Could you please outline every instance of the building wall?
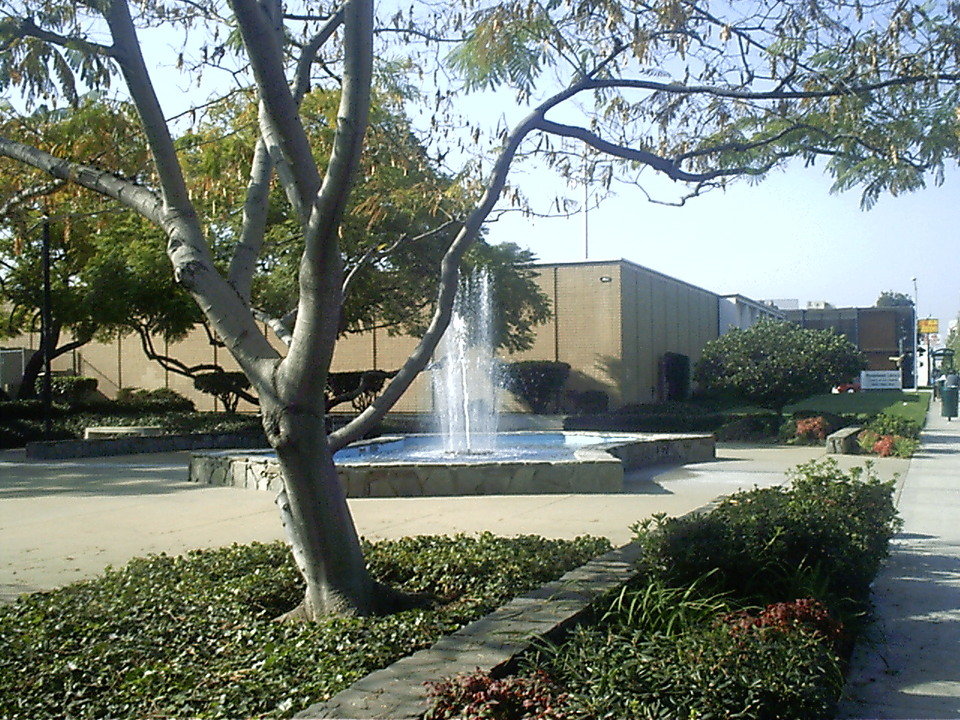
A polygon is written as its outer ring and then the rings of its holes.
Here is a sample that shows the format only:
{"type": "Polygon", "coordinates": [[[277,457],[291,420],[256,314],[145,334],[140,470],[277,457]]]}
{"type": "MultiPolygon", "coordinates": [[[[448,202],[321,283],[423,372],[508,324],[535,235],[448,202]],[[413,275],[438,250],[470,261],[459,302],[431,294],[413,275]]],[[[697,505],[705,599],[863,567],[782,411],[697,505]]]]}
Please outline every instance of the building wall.
{"type": "Polygon", "coordinates": [[[729,295],[720,297],[719,308],[719,331],[721,335],[726,333],[733,329],[746,329],[757,323],[761,319],[766,318],[774,320],[785,320],[785,313],[777,307],[762,304],[738,295],[729,295]]]}
{"type": "MultiPolygon", "coordinates": [[[[891,308],[834,308],[787,311],[787,318],[809,329],[832,329],[844,335],[864,353],[870,370],[898,370],[896,359],[902,350],[911,351],[912,345],[913,307],[895,307],[891,308]]],[[[912,385],[913,380],[908,359],[903,370],[905,387],[912,385]]]]}
{"type": "Polygon", "coordinates": [[[535,360],[559,361],[569,363],[572,369],[567,388],[576,391],[602,389],[610,393],[612,405],[620,402],[620,363],[622,355],[621,316],[621,267],[617,262],[541,265],[537,281],[544,293],[550,298],[553,316],[546,324],[536,328],[536,337],[531,349],[503,357],[506,361],[535,360]]]}
{"type": "MultiPolygon", "coordinates": [[[[131,335],[106,341],[91,342],[72,352],[56,358],[52,364],[53,373],[72,373],[98,379],[98,391],[112,399],[121,388],[138,388],[145,389],[170,388],[192,400],[199,411],[223,410],[213,396],[195,391],[190,379],[164,370],[158,363],[148,360],[143,351],[138,337],[131,335]]],[[[198,327],[182,341],[167,345],[162,339],[155,339],[155,349],[190,365],[219,363],[228,372],[240,369],[226,348],[211,345],[204,330],[198,327]]],[[[34,350],[39,344],[39,333],[27,333],[3,342],[6,347],[18,347],[34,350]]],[[[242,411],[256,410],[255,406],[242,401],[237,408],[242,411]]],[[[268,332],[273,345],[282,352],[283,344],[268,332]]]]}
{"type": "MultiPolygon", "coordinates": [[[[569,362],[572,370],[568,388],[574,391],[602,390],[609,395],[611,408],[630,403],[654,401],[661,397],[660,362],[665,352],[684,354],[695,364],[705,343],[718,336],[718,295],[624,260],[540,265],[536,281],[552,303],[553,318],[536,329],[531,349],[502,357],[506,361],[545,360],[569,362]]],[[[215,399],[194,390],[191,382],[145,359],[137,337],[128,337],[105,343],[90,343],[71,355],[56,360],[54,369],[98,378],[100,391],[112,398],[121,387],[159,388],[169,387],[192,399],[200,410],[215,410],[215,399]]],[[[416,345],[418,339],[390,334],[383,329],[341,338],[332,361],[332,371],[397,370],[416,345]]],[[[226,349],[212,347],[199,327],[185,341],[169,346],[169,354],[187,364],[220,363],[226,370],[238,369],[226,349]]],[[[395,407],[395,411],[426,412],[433,408],[430,373],[422,373],[395,407]]],[[[4,343],[8,346],[37,347],[36,334],[4,343]]],[[[504,392],[504,410],[520,410],[510,394],[504,392]]],[[[271,335],[271,340],[282,354],[284,346],[271,335]]],[[[241,409],[254,409],[243,403],[241,409]]]]}
{"type": "Polygon", "coordinates": [[[623,348],[620,397],[623,403],[651,402],[663,399],[664,390],[661,385],[660,363],[665,353],[678,353],[690,358],[691,368],[699,358],[706,343],[718,336],[718,295],[638,265],[621,261],[623,269],[623,348]]]}

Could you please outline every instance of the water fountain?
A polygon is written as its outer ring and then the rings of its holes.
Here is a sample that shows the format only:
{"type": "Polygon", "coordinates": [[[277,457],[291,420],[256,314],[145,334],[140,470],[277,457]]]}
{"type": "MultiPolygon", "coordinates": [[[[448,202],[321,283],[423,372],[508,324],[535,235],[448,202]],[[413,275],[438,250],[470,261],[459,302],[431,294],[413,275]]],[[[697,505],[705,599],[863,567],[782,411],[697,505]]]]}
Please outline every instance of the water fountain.
{"type": "Polygon", "coordinates": [[[447,454],[464,456],[490,454],[495,450],[498,429],[497,372],[493,331],[493,306],[491,280],[486,271],[476,271],[462,282],[456,299],[450,324],[438,348],[439,360],[432,366],[435,413],[443,449],[447,454]]]}
{"type": "MultiPolygon", "coordinates": [[[[450,324],[431,367],[438,434],[392,436],[357,442],[335,453],[339,476],[349,497],[385,497],[426,495],[519,494],[548,493],[613,493],[622,491],[624,471],[660,462],[697,462],[715,458],[715,442],[711,435],[606,433],[598,432],[535,432],[497,433],[498,389],[492,327],[492,288],[486,273],[477,273],[463,281],[450,324]]],[[[190,473],[191,481],[279,491],[281,484],[279,469],[272,451],[205,451],[192,454],[190,473]]]]}

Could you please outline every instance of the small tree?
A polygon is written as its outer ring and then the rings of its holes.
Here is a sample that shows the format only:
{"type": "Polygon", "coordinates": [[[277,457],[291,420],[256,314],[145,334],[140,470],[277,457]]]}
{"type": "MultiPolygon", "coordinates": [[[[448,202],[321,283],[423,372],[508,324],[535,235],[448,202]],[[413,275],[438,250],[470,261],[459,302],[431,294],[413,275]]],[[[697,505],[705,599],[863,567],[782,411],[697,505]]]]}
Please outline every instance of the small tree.
{"type": "Polygon", "coordinates": [[[865,367],[865,361],[859,350],[847,339],[831,330],[810,330],[791,323],[765,319],[745,330],[734,330],[708,343],[695,370],[695,378],[705,392],[736,398],[780,411],[786,405],[814,394],[827,391],[838,382],[849,379],[865,367]]]}

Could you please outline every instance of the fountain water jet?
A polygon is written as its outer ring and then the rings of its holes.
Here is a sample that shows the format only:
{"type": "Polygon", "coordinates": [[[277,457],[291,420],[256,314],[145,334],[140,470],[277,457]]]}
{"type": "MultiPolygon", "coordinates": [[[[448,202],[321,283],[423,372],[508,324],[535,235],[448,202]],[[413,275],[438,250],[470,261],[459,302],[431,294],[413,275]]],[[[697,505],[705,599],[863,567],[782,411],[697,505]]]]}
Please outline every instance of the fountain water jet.
{"type": "MultiPolygon", "coordinates": [[[[349,497],[443,496],[454,495],[556,493],[622,493],[624,472],[653,463],[703,461],[715,458],[715,442],[712,435],[540,431],[498,435],[497,376],[492,327],[492,292],[489,278],[481,272],[464,281],[455,304],[454,313],[433,366],[435,410],[441,435],[414,435],[382,437],[356,443],[335,453],[335,461],[344,489],[349,497]]],[[[282,480],[273,451],[205,451],[192,454],[189,477],[194,482],[231,485],[278,491],[282,480]]]]}
{"type": "Polygon", "coordinates": [[[438,348],[438,357],[433,374],[435,413],[443,450],[450,455],[475,455],[490,454],[495,450],[498,426],[497,377],[493,331],[493,296],[490,277],[486,271],[476,271],[461,282],[456,298],[450,323],[438,348]]]}

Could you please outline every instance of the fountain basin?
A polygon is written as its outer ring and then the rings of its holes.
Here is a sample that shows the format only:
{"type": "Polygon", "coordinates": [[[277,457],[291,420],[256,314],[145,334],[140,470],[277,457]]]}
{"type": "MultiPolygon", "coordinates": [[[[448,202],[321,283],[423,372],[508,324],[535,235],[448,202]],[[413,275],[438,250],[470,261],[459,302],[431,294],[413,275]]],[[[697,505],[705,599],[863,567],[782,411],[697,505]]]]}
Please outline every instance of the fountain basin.
{"type": "MultiPolygon", "coordinates": [[[[348,497],[456,496],[461,495],[605,493],[622,492],[625,472],[653,464],[699,462],[715,458],[715,441],[712,435],[579,432],[523,432],[497,435],[499,449],[492,455],[459,456],[429,449],[435,442],[435,436],[389,436],[356,443],[336,453],[337,472],[348,497]]],[[[240,451],[196,451],[191,457],[189,478],[192,482],[274,491],[281,490],[280,469],[272,450],[240,451]]]]}

